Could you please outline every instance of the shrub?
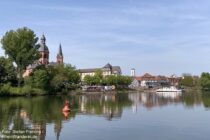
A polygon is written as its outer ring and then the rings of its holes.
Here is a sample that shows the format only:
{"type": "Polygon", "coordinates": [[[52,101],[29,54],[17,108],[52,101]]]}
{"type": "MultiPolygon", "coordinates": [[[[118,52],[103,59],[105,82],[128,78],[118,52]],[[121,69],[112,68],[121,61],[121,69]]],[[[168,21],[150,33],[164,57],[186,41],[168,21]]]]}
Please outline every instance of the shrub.
{"type": "Polygon", "coordinates": [[[10,94],[10,86],[11,88],[10,84],[2,84],[4,85],[0,85],[0,95],[5,96],[10,94]]]}

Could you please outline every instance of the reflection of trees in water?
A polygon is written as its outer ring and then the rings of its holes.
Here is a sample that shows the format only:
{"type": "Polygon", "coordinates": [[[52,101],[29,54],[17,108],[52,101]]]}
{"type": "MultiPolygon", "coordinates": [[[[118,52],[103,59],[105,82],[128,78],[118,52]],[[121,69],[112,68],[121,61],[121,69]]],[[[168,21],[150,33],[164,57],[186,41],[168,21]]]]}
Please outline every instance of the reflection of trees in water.
{"type": "Polygon", "coordinates": [[[139,103],[141,104],[148,109],[150,109],[154,107],[160,106],[164,106],[170,104],[175,104],[180,102],[181,101],[179,96],[178,96],[174,98],[161,96],[157,94],[153,93],[141,93],[139,97],[139,103]]]}
{"type": "Polygon", "coordinates": [[[56,138],[56,140],[59,140],[60,135],[62,128],[62,122],[60,120],[59,122],[55,122],[54,126],[54,130],[56,138]]]}
{"type": "Polygon", "coordinates": [[[46,124],[54,124],[54,130],[56,138],[59,139],[60,134],[62,129],[62,123],[66,118],[63,116],[62,111],[63,105],[64,107],[65,100],[69,100],[71,112],[70,113],[68,119],[70,119],[75,116],[78,111],[87,114],[91,113],[94,114],[101,115],[105,117],[109,120],[115,117],[121,117],[123,107],[132,105],[130,101],[127,94],[113,95],[108,95],[102,94],[100,95],[89,95],[85,96],[81,95],[71,96],[48,96],[27,98],[27,97],[8,98],[4,98],[0,99],[0,131],[4,129],[5,130],[40,130],[40,133],[35,134],[41,139],[45,139],[46,131],[46,124]],[[85,111],[81,108],[83,104],[85,111]],[[85,98],[82,101],[81,98],[85,98]]]}
{"type": "Polygon", "coordinates": [[[210,108],[210,93],[203,93],[202,95],[203,103],[206,108],[210,108]]]}
{"type": "Polygon", "coordinates": [[[131,107],[135,109],[139,104],[149,109],[150,108],[158,106],[165,106],[169,104],[183,104],[188,107],[192,107],[196,105],[201,105],[203,104],[205,108],[210,108],[210,93],[201,93],[194,92],[190,93],[185,93],[179,97],[173,98],[167,98],[156,95],[158,94],[142,93],[128,93],[106,94],[79,95],[65,96],[49,96],[26,98],[28,97],[8,98],[0,98],[0,131],[4,129],[5,130],[40,130],[40,133],[35,134],[41,139],[45,139],[46,131],[46,124],[54,124],[54,128],[55,136],[58,140],[62,129],[62,124],[65,119],[70,120],[68,119],[74,118],[76,114],[95,115],[103,116],[108,120],[112,120],[112,118],[120,118],[125,107],[131,107]],[[69,100],[71,112],[69,114],[66,119],[63,115],[62,112],[63,105],[64,107],[65,100],[69,100]]]}
{"type": "MultiPolygon", "coordinates": [[[[163,106],[165,106],[171,104],[182,104],[188,107],[192,107],[194,106],[201,105],[203,104],[206,108],[210,107],[210,93],[205,93],[193,92],[191,93],[184,93],[179,96],[166,97],[158,95],[159,94],[151,93],[139,93],[139,103],[137,104],[141,104],[148,109],[150,109],[154,107],[163,106]]],[[[136,98],[132,97],[132,95],[136,96],[137,93],[130,93],[129,96],[130,100],[134,103],[134,101],[136,105],[136,98]]]]}
{"type": "Polygon", "coordinates": [[[202,97],[202,93],[197,91],[193,91],[195,92],[184,93],[182,96],[182,101],[184,105],[188,107],[192,107],[196,105],[202,105],[202,102],[204,102],[204,99],[202,97]]]}
{"type": "Polygon", "coordinates": [[[105,117],[109,120],[110,120],[113,118],[117,118],[121,117],[122,113],[123,107],[127,106],[131,106],[131,102],[128,97],[128,94],[124,93],[125,94],[103,94],[81,95],[79,98],[80,109],[80,113],[84,114],[95,115],[101,115],[105,117]]]}
{"type": "MultiPolygon", "coordinates": [[[[41,133],[36,133],[40,140],[45,138],[46,128],[46,124],[49,123],[55,123],[55,131],[59,136],[59,125],[64,119],[62,112],[62,110],[65,98],[59,97],[53,97],[47,96],[49,97],[37,97],[27,98],[23,97],[13,98],[6,98],[0,99],[0,131],[3,130],[33,130],[38,131],[41,133]]],[[[69,118],[70,118],[75,116],[75,112],[73,110],[70,114],[69,118]]],[[[71,101],[71,98],[67,98],[70,99],[71,101]]]]}

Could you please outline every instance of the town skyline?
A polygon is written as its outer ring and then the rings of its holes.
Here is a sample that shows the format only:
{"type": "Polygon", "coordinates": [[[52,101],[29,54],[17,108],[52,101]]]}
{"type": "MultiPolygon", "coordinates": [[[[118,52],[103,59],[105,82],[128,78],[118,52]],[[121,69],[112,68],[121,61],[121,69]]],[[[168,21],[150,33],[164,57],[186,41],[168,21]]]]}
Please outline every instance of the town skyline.
{"type": "MultiPolygon", "coordinates": [[[[208,72],[210,68],[208,60],[210,59],[208,53],[210,50],[210,15],[208,15],[210,3],[206,0],[202,0],[199,4],[194,0],[190,1],[186,0],[182,1],[170,2],[163,0],[157,2],[151,1],[123,0],[120,4],[116,1],[96,1],[94,0],[86,2],[83,0],[77,1],[41,1],[35,2],[30,0],[26,2],[22,0],[18,1],[7,0],[2,0],[0,12],[5,13],[0,17],[1,21],[0,26],[0,38],[9,30],[25,26],[31,28],[36,34],[39,39],[44,32],[50,52],[50,61],[55,61],[59,45],[61,42],[63,50],[65,63],[69,63],[76,66],[78,69],[83,68],[101,67],[107,63],[121,66],[123,74],[130,75],[130,69],[135,67],[137,75],[142,75],[147,72],[153,75],[170,75],[174,74],[179,75],[183,73],[190,73],[194,75],[199,75],[203,72],[208,72]]],[[[2,48],[0,48],[0,56],[4,55],[2,48]]]]}

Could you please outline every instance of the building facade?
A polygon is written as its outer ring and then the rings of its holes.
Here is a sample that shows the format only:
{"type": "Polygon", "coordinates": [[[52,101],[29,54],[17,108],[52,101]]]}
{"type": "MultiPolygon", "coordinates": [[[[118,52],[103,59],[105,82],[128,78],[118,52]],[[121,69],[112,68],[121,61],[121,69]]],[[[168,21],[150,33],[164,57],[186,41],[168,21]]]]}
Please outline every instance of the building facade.
{"type": "Polygon", "coordinates": [[[23,77],[26,77],[30,75],[37,66],[43,65],[47,66],[48,65],[54,65],[63,64],[63,58],[62,47],[60,43],[59,48],[57,55],[57,59],[56,62],[49,62],[49,55],[50,53],[47,45],[46,44],[46,38],[43,33],[41,39],[40,37],[40,42],[37,46],[38,50],[37,50],[39,54],[40,58],[32,64],[28,66],[27,67],[23,74],[23,77]]]}
{"type": "Polygon", "coordinates": [[[165,86],[178,86],[181,79],[181,77],[178,77],[174,75],[167,77],[168,76],[164,76],[158,75],[160,76],[154,76],[148,73],[146,73],[142,76],[137,76],[133,77],[133,81],[131,85],[129,86],[132,88],[153,88],[165,86]]]}
{"type": "Polygon", "coordinates": [[[85,76],[89,75],[90,76],[94,76],[96,71],[101,70],[102,72],[102,74],[104,77],[110,75],[120,75],[122,74],[120,66],[112,66],[112,65],[108,63],[108,65],[107,63],[104,67],[100,68],[96,68],[84,69],[78,69],[78,71],[81,77],[81,80],[83,80],[85,76]]]}

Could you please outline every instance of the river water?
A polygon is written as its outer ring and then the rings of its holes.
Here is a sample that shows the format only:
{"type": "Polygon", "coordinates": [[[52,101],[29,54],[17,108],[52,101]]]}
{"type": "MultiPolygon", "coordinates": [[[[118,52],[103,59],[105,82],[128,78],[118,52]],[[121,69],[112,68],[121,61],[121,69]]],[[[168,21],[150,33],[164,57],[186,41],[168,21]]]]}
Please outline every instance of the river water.
{"type": "Polygon", "coordinates": [[[180,95],[165,96],[164,94],[160,95],[148,93],[142,93],[124,92],[126,93],[106,94],[71,95],[59,96],[24,97],[0,98],[0,139],[17,139],[58,140],[111,140],[210,140],[210,93],[184,93],[180,95]],[[68,113],[63,113],[62,110],[66,100],[69,101],[71,111],[68,113]]]}

